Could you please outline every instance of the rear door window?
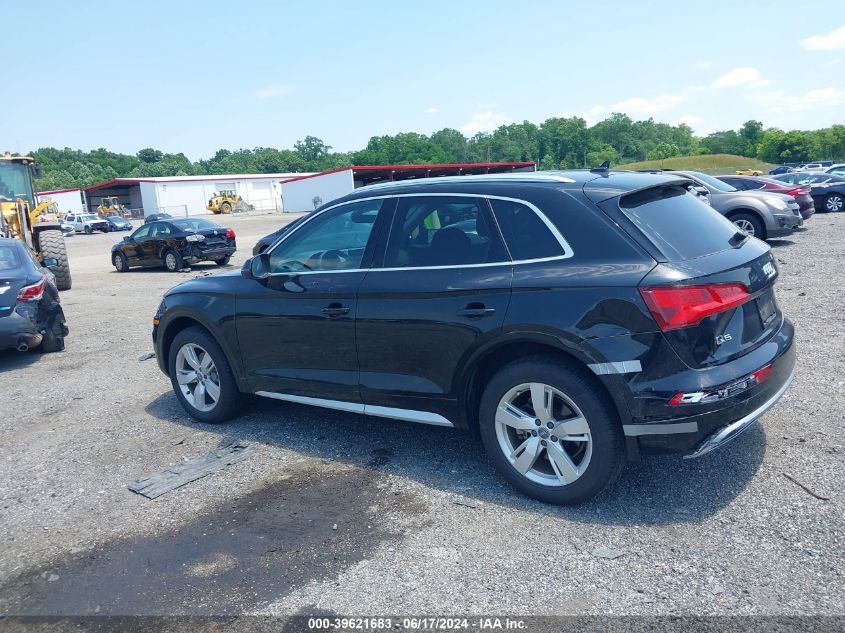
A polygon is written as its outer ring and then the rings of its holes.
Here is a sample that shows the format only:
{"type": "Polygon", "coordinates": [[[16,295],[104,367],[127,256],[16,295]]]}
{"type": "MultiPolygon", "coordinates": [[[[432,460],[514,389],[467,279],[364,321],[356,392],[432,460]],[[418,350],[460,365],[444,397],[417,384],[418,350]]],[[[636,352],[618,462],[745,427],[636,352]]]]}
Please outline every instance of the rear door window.
{"type": "Polygon", "coordinates": [[[471,265],[509,261],[508,257],[491,217],[487,203],[483,198],[432,195],[403,197],[399,199],[385,254],[384,266],[388,268],[409,268],[434,266],[471,265]]]}
{"type": "Polygon", "coordinates": [[[534,210],[525,204],[515,201],[496,199],[490,200],[497,221],[503,233],[507,247],[513,260],[526,260],[547,258],[566,255],[565,250],[561,242],[552,230],[534,210]]]}
{"type": "Polygon", "coordinates": [[[736,226],[694,195],[687,192],[683,186],[667,185],[648,189],[623,196],[620,200],[620,209],[670,261],[680,261],[692,259],[723,251],[732,247],[731,240],[737,233],[736,226]]]}

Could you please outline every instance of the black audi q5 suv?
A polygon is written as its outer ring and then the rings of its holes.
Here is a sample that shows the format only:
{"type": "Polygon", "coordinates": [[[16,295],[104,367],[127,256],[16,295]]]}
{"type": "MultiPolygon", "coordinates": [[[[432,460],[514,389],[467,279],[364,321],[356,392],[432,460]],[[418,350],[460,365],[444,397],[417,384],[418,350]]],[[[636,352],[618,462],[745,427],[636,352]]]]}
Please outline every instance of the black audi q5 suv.
{"type": "Polygon", "coordinates": [[[170,378],[177,398],[192,417],[205,422],[223,422],[241,413],[244,393],[373,416],[468,429],[479,436],[497,470],[519,491],[546,502],[570,505],[592,497],[611,482],[627,460],[642,451],[678,452],[698,458],[738,435],[777,402],[791,381],[794,364],[793,324],[780,313],[773,287],[779,271],[767,245],[743,232],[690,192],[690,181],[681,176],[595,170],[425,179],[365,187],[323,206],[236,272],[194,279],[167,292],[155,316],[153,338],[159,366],[170,378]]]}

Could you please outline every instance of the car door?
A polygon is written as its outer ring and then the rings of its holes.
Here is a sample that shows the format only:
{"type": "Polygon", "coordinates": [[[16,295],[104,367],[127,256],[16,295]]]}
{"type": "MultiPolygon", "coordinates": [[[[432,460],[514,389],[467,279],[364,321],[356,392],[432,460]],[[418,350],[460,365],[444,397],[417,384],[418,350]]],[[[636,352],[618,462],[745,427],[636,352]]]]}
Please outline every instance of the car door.
{"type": "Polygon", "coordinates": [[[129,265],[134,266],[145,265],[144,249],[145,243],[150,237],[150,233],[152,225],[144,225],[132,233],[121,247],[121,251],[126,258],[129,265]]]}
{"type": "Polygon", "coordinates": [[[359,290],[356,324],[361,396],[368,412],[436,424],[449,424],[460,387],[457,370],[472,353],[501,330],[511,292],[512,266],[485,198],[473,195],[426,195],[399,196],[381,264],[367,274],[359,290]]]}
{"type": "Polygon", "coordinates": [[[252,390],[283,399],[310,398],[360,404],[355,340],[356,293],[372,258],[382,211],[389,203],[384,198],[345,203],[320,212],[291,232],[265,255],[269,268],[269,277],[249,282],[237,298],[236,328],[245,372],[252,390]]]}

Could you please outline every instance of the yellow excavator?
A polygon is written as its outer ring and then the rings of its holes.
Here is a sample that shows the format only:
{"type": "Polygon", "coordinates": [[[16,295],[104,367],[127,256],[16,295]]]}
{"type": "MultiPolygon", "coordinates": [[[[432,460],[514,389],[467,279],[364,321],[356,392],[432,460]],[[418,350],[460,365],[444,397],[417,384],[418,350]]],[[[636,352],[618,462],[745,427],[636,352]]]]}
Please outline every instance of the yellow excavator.
{"type": "Polygon", "coordinates": [[[119,198],[115,196],[107,196],[102,198],[97,208],[98,215],[103,218],[106,218],[110,216],[125,217],[125,207],[119,202],[119,198]]]}
{"type": "Polygon", "coordinates": [[[231,213],[232,209],[239,208],[243,203],[242,198],[236,194],[235,190],[222,190],[218,193],[215,193],[209,200],[206,208],[216,214],[224,214],[231,213]]]}
{"type": "Polygon", "coordinates": [[[37,201],[35,196],[34,179],[40,171],[31,157],[12,156],[8,154],[0,157],[0,236],[24,241],[33,250],[40,261],[56,260],[49,265],[55,276],[57,286],[59,290],[71,289],[71,278],[66,247],[59,219],[56,213],[57,207],[51,200],[37,201]]]}

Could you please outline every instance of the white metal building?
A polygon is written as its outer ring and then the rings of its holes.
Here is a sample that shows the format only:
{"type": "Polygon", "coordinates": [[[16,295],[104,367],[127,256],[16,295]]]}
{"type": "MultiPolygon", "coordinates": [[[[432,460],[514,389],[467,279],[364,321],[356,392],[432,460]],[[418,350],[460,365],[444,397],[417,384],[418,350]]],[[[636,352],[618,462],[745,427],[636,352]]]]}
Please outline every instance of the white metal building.
{"type": "Polygon", "coordinates": [[[39,201],[51,200],[57,204],[60,212],[65,213],[80,213],[84,210],[82,193],[80,189],[75,188],[73,189],[67,189],[39,192],[36,195],[39,201]]]}
{"type": "Polygon", "coordinates": [[[360,187],[377,183],[430,177],[472,175],[529,171],[535,171],[536,167],[535,162],[506,162],[500,163],[425,164],[417,165],[374,165],[345,167],[315,174],[299,174],[281,182],[281,195],[285,211],[294,212],[310,211],[332,200],[345,195],[360,187]]]}
{"type": "Polygon", "coordinates": [[[137,178],[119,178],[95,184],[85,188],[88,210],[95,210],[104,196],[116,196],[125,207],[136,210],[137,215],[144,216],[163,211],[175,216],[188,215],[200,215],[210,213],[206,208],[209,199],[220,190],[233,190],[249,205],[257,210],[282,211],[280,181],[309,174],[297,173],[275,173],[271,174],[244,174],[137,178]]]}

